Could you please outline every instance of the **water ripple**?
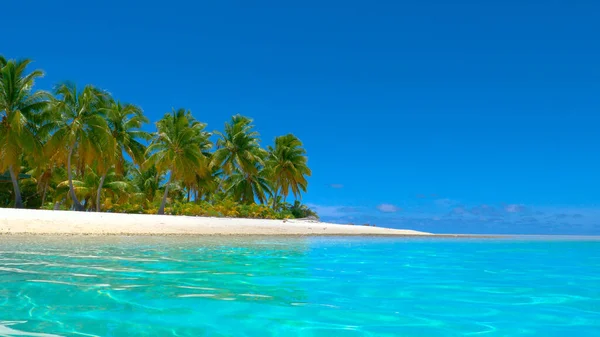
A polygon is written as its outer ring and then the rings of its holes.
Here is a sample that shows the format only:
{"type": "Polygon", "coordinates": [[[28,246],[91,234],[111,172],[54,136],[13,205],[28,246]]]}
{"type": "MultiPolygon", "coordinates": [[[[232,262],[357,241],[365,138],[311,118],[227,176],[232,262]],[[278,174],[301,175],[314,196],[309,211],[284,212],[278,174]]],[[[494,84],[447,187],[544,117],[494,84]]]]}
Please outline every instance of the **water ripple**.
{"type": "Polygon", "coordinates": [[[600,242],[588,241],[466,240],[342,238],[256,239],[216,238],[79,238],[75,240],[40,238],[19,240],[0,236],[0,318],[0,336],[133,336],[137,335],[180,336],[218,335],[223,336],[502,336],[595,336],[600,328],[600,242]]]}

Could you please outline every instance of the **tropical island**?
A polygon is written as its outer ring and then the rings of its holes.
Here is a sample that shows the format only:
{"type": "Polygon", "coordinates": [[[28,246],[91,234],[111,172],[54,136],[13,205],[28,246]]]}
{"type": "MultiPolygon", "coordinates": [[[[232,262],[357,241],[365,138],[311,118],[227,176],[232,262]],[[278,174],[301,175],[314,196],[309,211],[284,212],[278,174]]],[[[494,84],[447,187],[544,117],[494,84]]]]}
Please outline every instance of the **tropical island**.
{"type": "MultiPolygon", "coordinates": [[[[143,130],[149,121],[140,107],[115,99],[108,91],[89,85],[81,87],[69,82],[56,84],[53,93],[35,89],[35,80],[45,75],[41,70],[28,71],[31,59],[17,60],[0,57],[0,208],[8,207],[60,211],[104,212],[112,215],[92,218],[63,212],[42,212],[4,211],[5,228],[0,231],[15,232],[13,224],[20,223],[21,228],[47,222],[48,218],[56,217],[57,226],[69,226],[64,223],[76,218],[89,224],[91,218],[99,221],[82,232],[93,232],[92,226],[103,226],[112,221],[129,227],[154,221],[165,226],[165,219],[143,217],[113,218],[117,213],[198,216],[214,218],[240,218],[281,220],[304,219],[311,221],[300,225],[302,233],[312,233],[311,223],[317,223],[318,215],[300,201],[302,193],[306,192],[311,171],[303,144],[294,134],[286,134],[275,138],[273,146],[261,147],[259,132],[255,131],[252,119],[238,114],[225,123],[224,130],[211,132],[185,108],[173,109],[156,122],[154,133],[143,130]]],[[[383,229],[369,229],[369,233],[392,233],[383,229]]],[[[183,231],[175,225],[173,233],[183,231]]],[[[124,232],[119,226],[114,232],[124,232]]]]}
{"type": "Polygon", "coordinates": [[[181,108],[168,112],[156,123],[156,132],[147,132],[142,129],[149,121],[139,106],[121,102],[106,91],[91,85],[80,87],[72,83],[58,83],[52,93],[34,89],[35,80],[45,74],[40,70],[26,71],[31,60],[8,60],[0,55],[0,109],[2,116],[0,127],[0,169],[1,175],[0,204],[4,208],[13,204],[15,208],[70,209],[78,211],[197,215],[268,218],[299,218],[316,215],[298,201],[307,188],[307,177],[311,175],[302,141],[292,134],[276,137],[273,147],[261,148],[259,135],[249,117],[234,115],[222,131],[208,132],[205,124],[194,118],[191,111],[181,108]],[[290,191],[296,200],[292,205],[286,202],[290,191]],[[214,144],[210,139],[214,134],[218,138],[214,144]]]}

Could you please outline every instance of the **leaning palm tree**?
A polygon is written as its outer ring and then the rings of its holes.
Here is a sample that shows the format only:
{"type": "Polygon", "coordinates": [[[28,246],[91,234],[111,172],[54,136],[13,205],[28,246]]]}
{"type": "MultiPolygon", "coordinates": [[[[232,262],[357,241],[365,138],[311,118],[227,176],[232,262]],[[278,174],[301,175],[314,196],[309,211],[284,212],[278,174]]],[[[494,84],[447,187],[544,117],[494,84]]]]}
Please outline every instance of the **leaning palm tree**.
{"type": "Polygon", "coordinates": [[[312,173],[307,164],[306,152],[301,141],[297,137],[292,134],[276,137],[274,147],[269,146],[268,150],[269,154],[267,162],[272,183],[276,194],[281,193],[285,202],[290,191],[291,190],[295,198],[299,198],[302,192],[306,192],[308,182],[306,178],[312,173]]]}
{"type": "Polygon", "coordinates": [[[31,60],[8,60],[0,56],[0,173],[9,171],[15,197],[14,207],[22,208],[23,204],[18,181],[18,176],[21,169],[21,161],[24,153],[31,154],[39,154],[41,145],[35,134],[39,121],[38,114],[48,102],[49,96],[45,91],[33,91],[34,80],[43,76],[43,71],[35,70],[26,75],[26,67],[30,64],[31,60]]]}
{"type": "Polygon", "coordinates": [[[114,165],[117,173],[123,175],[125,163],[126,162],[125,155],[129,155],[136,165],[141,165],[145,159],[145,146],[138,140],[148,140],[152,137],[147,132],[140,130],[143,124],[149,121],[143,114],[140,108],[131,104],[125,104],[111,99],[106,101],[106,106],[99,109],[105,113],[107,121],[111,139],[116,145],[115,151],[103,151],[103,156],[102,160],[106,165],[97,166],[101,175],[96,197],[96,210],[98,213],[101,209],[101,203],[100,201],[104,183],[109,170],[114,165]]]}
{"type": "Polygon", "coordinates": [[[169,177],[166,183],[162,200],[157,214],[164,214],[164,210],[169,189],[170,183],[176,181],[186,184],[193,182],[198,174],[202,175],[208,173],[207,161],[200,146],[210,135],[204,131],[205,124],[199,122],[193,118],[190,112],[183,109],[179,109],[166,114],[161,120],[157,122],[157,131],[151,143],[146,152],[148,157],[145,165],[154,165],[159,172],[168,172],[169,177]]]}
{"type": "Polygon", "coordinates": [[[125,163],[125,155],[128,155],[136,165],[140,166],[145,160],[145,154],[146,148],[141,141],[147,141],[151,139],[151,135],[141,129],[144,124],[148,123],[148,119],[143,114],[142,110],[138,106],[131,104],[123,104],[118,101],[111,101],[107,107],[103,109],[105,111],[109,129],[112,136],[116,141],[117,148],[116,157],[117,155],[116,169],[118,173],[123,174],[125,163]]]}
{"type": "Polygon", "coordinates": [[[106,93],[90,85],[85,86],[81,91],[73,83],[64,83],[57,86],[55,90],[57,97],[52,103],[53,118],[49,124],[42,126],[54,131],[47,144],[46,150],[53,160],[60,162],[66,161],[66,165],[68,176],[69,193],[72,200],[74,209],[80,211],[85,209],[76,195],[73,183],[73,171],[72,160],[75,155],[77,160],[76,166],[83,175],[85,171],[85,167],[95,162],[98,158],[102,158],[101,154],[115,150],[114,142],[111,138],[106,120],[101,109],[106,99],[106,93]]]}

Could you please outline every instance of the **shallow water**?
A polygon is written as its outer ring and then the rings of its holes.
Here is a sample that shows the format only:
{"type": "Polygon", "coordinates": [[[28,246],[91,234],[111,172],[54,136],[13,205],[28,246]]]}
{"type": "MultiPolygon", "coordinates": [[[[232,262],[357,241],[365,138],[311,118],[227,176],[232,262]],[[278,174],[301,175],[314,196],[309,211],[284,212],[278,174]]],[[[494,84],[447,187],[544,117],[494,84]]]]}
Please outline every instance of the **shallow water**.
{"type": "Polygon", "coordinates": [[[600,331],[600,241],[580,239],[414,239],[368,238],[286,238],[68,237],[9,237],[0,237],[0,336],[370,336],[598,336],[600,331]]]}

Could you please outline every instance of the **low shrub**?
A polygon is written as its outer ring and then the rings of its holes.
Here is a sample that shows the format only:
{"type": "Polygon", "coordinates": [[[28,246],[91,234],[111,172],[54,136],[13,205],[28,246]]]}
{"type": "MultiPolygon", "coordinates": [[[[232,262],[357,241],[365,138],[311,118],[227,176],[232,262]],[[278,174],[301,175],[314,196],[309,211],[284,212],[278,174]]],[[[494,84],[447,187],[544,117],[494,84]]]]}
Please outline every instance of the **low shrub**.
{"type": "MultiPolygon", "coordinates": [[[[293,205],[286,205],[275,210],[267,205],[259,204],[241,204],[230,199],[225,199],[212,203],[206,201],[188,202],[175,201],[165,206],[165,214],[174,215],[216,217],[248,218],[263,219],[288,219],[304,217],[315,214],[305,206],[297,203],[293,205]]],[[[144,214],[157,214],[161,200],[145,204],[128,203],[114,204],[108,199],[103,202],[103,210],[115,213],[144,214]]],[[[46,203],[43,208],[48,209],[53,209],[53,203],[46,203]]]]}

